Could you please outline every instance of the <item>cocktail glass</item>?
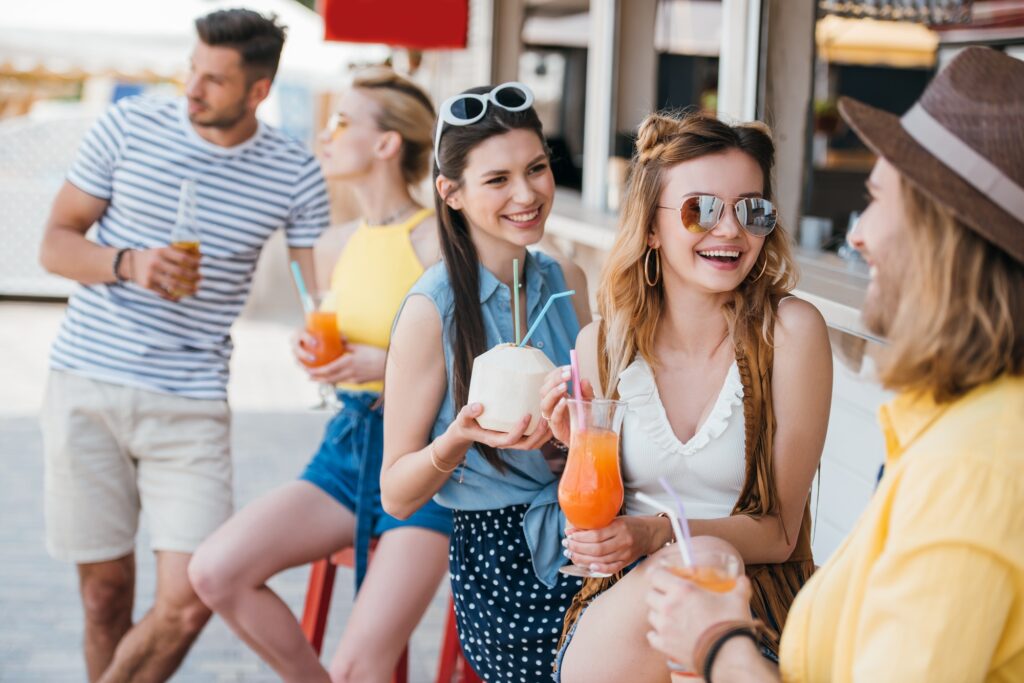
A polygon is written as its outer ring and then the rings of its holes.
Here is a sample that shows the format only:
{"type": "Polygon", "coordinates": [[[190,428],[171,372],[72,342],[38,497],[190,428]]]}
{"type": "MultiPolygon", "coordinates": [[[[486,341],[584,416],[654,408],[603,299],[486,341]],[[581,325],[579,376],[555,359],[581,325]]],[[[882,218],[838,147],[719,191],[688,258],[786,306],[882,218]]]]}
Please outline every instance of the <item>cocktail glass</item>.
{"type": "MultiPolygon", "coordinates": [[[[726,552],[697,550],[692,553],[692,565],[686,565],[679,553],[666,553],[660,561],[670,572],[683,579],[690,581],[702,589],[717,593],[727,593],[735,587],[740,574],[741,562],[736,556],[726,552]]],[[[673,678],[699,678],[700,674],[690,670],[669,658],[668,667],[673,678]]]]}
{"type": "MultiPolygon", "coordinates": [[[[306,332],[316,340],[315,346],[305,348],[315,358],[310,361],[303,361],[306,366],[311,368],[320,367],[333,361],[345,354],[345,346],[341,336],[331,293],[325,292],[314,295],[314,309],[306,314],[306,332]]],[[[318,388],[321,402],[318,408],[338,409],[342,406],[337,397],[335,388],[332,384],[320,382],[318,388]]]]}
{"type": "MultiPolygon", "coordinates": [[[[623,504],[624,491],[619,462],[619,441],[626,403],[620,401],[601,399],[588,400],[566,399],[567,407],[570,417],[570,442],[567,460],[558,489],[559,503],[569,522],[578,529],[590,530],[604,528],[616,518],[623,504]]],[[[582,566],[571,564],[559,568],[562,573],[574,576],[589,577],[609,576],[582,566]]]]}

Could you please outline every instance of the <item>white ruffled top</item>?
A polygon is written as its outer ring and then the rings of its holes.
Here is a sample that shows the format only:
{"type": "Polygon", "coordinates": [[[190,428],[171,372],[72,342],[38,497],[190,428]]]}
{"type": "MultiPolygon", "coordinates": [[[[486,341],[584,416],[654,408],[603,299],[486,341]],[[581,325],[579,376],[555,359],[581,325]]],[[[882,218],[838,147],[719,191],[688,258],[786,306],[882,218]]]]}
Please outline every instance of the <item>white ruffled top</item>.
{"type": "Polygon", "coordinates": [[[729,516],[737,500],[745,478],[745,433],[742,401],[744,392],[737,365],[733,361],[715,404],[704,422],[687,442],[681,442],[673,431],[660,397],[652,369],[642,357],[638,357],[619,376],[619,398],[628,404],[623,426],[621,463],[625,490],[625,509],[627,515],[652,515],[658,511],[636,500],[635,493],[641,492],[673,508],[675,503],[658,482],[663,476],[683,498],[688,518],[709,519],[729,516]]]}

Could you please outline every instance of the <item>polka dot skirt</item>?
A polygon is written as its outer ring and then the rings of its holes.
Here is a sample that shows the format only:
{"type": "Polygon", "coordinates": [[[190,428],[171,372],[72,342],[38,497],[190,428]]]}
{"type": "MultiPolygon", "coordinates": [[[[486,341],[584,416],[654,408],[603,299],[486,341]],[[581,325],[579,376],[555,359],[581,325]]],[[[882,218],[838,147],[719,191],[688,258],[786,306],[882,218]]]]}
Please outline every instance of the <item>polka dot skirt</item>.
{"type": "Polygon", "coordinates": [[[557,584],[549,589],[537,580],[522,530],[523,515],[529,506],[519,505],[496,510],[478,511],[455,511],[450,547],[450,573],[460,640],[467,659],[482,679],[490,683],[510,682],[529,683],[550,681],[557,642],[561,633],[564,614],[581,584],[580,579],[561,575],[557,584]]]}

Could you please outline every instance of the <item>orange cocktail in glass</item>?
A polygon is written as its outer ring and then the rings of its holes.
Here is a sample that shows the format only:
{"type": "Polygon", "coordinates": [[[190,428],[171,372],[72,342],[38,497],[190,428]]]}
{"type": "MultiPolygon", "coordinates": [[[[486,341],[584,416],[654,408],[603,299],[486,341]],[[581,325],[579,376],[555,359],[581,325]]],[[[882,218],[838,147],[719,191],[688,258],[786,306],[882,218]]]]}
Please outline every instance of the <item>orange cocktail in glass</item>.
{"type": "MultiPolygon", "coordinates": [[[[307,368],[318,368],[326,365],[339,358],[346,352],[345,343],[341,336],[332,293],[330,291],[313,294],[312,309],[305,314],[305,333],[314,340],[313,344],[303,342],[302,346],[306,352],[313,356],[312,360],[301,360],[307,368]]],[[[319,408],[339,409],[342,405],[337,397],[335,387],[332,383],[321,381],[318,385],[320,400],[319,408]]]]}
{"type": "Polygon", "coordinates": [[[306,349],[315,359],[304,363],[309,367],[320,367],[340,357],[344,352],[344,345],[341,338],[336,315],[334,311],[322,310],[314,310],[306,315],[306,332],[316,340],[316,345],[306,349]]]}
{"type": "MultiPolygon", "coordinates": [[[[618,514],[623,504],[624,492],[619,463],[619,437],[626,406],[623,402],[599,399],[588,401],[571,399],[566,402],[570,416],[571,430],[570,445],[566,465],[561,477],[558,490],[559,503],[570,524],[579,529],[600,529],[611,523],[618,514]]],[[[578,576],[601,576],[584,567],[566,565],[561,568],[562,573],[578,576]]]]}
{"type": "MultiPolygon", "coordinates": [[[[692,565],[686,565],[680,554],[672,553],[667,555],[661,560],[665,567],[676,576],[692,582],[704,590],[717,593],[727,593],[735,587],[741,572],[741,561],[735,556],[726,552],[710,551],[698,551],[693,553],[692,565]]],[[[681,666],[671,658],[667,663],[672,678],[699,678],[699,675],[681,666]]]]}
{"type": "Polygon", "coordinates": [[[677,576],[692,582],[707,591],[718,593],[725,593],[731,591],[736,585],[739,573],[730,571],[728,567],[724,567],[720,565],[688,566],[669,566],[670,571],[677,576]]]}
{"type": "Polygon", "coordinates": [[[617,515],[622,506],[624,493],[619,467],[618,449],[619,435],[610,430],[594,428],[572,434],[567,462],[559,487],[559,502],[569,522],[579,529],[599,529],[608,525],[617,515]]]}

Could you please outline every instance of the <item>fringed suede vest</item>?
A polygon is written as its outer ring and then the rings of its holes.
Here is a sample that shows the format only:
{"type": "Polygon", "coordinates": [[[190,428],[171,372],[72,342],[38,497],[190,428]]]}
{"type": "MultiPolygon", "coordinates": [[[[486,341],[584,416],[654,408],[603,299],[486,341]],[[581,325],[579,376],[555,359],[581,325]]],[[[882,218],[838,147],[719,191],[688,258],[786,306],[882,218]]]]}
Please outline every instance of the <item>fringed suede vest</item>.
{"type": "MultiPolygon", "coordinates": [[[[754,349],[747,349],[737,341],[735,345],[736,360],[744,389],[745,455],[745,482],[731,514],[760,517],[777,512],[778,494],[774,486],[772,451],[776,426],[772,398],[772,376],[774,349],[758,334],[748,335],[756,341],[754,349]]],[[[811,526],[810,503],[808,498],[794,549],[787,561],[773,564],[746,564],[746,572],[752,586],[751,608],[755,617],[760,619],[773,631],[763,638],[762,644],[777,654],[780,636],[790,607],[797,593],[814,571],[811,543],[811,526]]],[[[623,576],[621,572],[613,577],[587,579],[566,613],[562,641],[586,606],[623,576]]],[[[605,329],[601,323],[598,335],[599,358],[603,358],[605,351],[605,329]]],[[[599,364],[602,386],[608,387],[607,369],[603,362],[599,364]]]]}

